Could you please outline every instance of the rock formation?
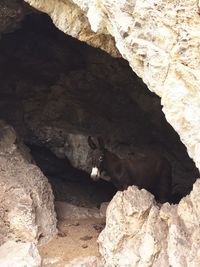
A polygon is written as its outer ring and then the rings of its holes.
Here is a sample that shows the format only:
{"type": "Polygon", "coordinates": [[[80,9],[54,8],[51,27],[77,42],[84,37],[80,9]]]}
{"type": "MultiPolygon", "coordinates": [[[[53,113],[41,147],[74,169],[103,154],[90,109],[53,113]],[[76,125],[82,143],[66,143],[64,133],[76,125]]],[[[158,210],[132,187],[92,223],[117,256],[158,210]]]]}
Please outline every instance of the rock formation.
{"type": "MultiPolygon", "coordinates": [[[[21,29],[12,33],[2,35],[0,46],[2,53],[0,61],[0,78],[1,82],[0,99],[0,112],[2,117],[12,125],[25,143],[41,148],[37,155],[45,157],[45,151],[41,151],[43,147],[51,150],[58,158],[63,159],[62,165],[68,159],[74,167],[90,172],[92,163],[87,138],[90,135],[94,136],[101,135],[104,139],[106,145],[109,149],[123,158],[131,156],[136,152],[143,153],[147,149],[152,149],[160,151],[170,160],[173,168],[173,184],[177,184],[173,191],[185,194],[190,192],[192,183],[197,177],[193,162],[189,159],[185,148],[173,128],[166,122],[165,117],[161,109],[160,98],[150,92],[138,77],[133,73],[125,60],[113,58],[101,51],[90,47],[72,38],[57,30],[47,15],[36,13],[27,16],[21,23],[21,29]]],[[[54,159],[50,166],[58,165],[54,159]]]]}
{"type": "Polygon", "coordinates": [[[200,180],[197,180],[190,195],[182,199],[179,205],[173,205],[171,206],[167,203],[161,206],[157,205],[152,195],[145,190],[138,190],[136,186],[129,187],[126,191],[118,192],[108,206],[107,212],[106,227],[101,233],[98,240],[100,247],[100,251],[106,263],[104,266],[155,266],[170,266],[174,267],[181,266],[200,266],[199,245],[199,200],[200,180]]]}
{"type": "Polygon", "coordinates": [[[178,133],[182,141],[186,145],[189,154],[194,160],[198,168],[200,168],[200,159],[199,154],[200,148],[199,125],[200,109],[198,104],[199,72],[199,41],[198,37],[199,31],[199,5],[196,0],[179,2],[173,1],[168,2],[155,0],[151,1],[138,0],[133,2],[109,0],[101,1],[78,1],[80,0],[69,1],[25,0],[31,5],[40,10],[49,14],[57,27],[67,34],[71,35],[81,40],[88,41],[87,38],[93,32],[94,38],[90,39],[90,44],[100,47],[109,52],[115,48],[114,43],[112,49],[110,49],[110,42],[103,40],[104,45],[98,38],[100,33],[110,37],[108,40],[114,38],[116,46],[123,58],[127,60],[132,68],[143,80],[147,85],[149,89],[159,95],[162,100],[163,110],[168,121],[178,133]]]}
{"type": "Polygon", "coordinates": [[[42,262],[39,253],[35,244],[29,242],[29,243],[16,242],[12,241],[8,241],[0,247],[0,266],[5,267],[13,267],[11,266],[20,267],[25,267],[23,266],[32,267],[41,267],[42,262]]]}
{"type": "MultiPolygon", "coordinates": [[[[153,0],[123,1],[109,0],[97,1],[77,0],[71,1],[51,0],[25,0],[33,7],[50,15],[55,25],[65,33],[70,35],[93,46],[98,47],[116,57],[122,57],[127,60],[133,70],[147,85],[150,90],[160,96],[166,119],[176,131],[187,148],[188,154],[194,161],[196,165],[200,170],[200,139],[199,130],[200,120],[199,89],[200,85],[199,74],[200,65],[199,56],[199,2],[194,0],[175,1],[153,0]]],[[[136,187],[131,187],[126,191],[118,193],[108,207],[106,228],[99,237],[100,251],[105,261],[108,266],[164,266],[199,266],[199,198],[200,186],[199,179],[194,185],[192,193],[182,199],[179,205],[164,204],[162,207],[156,204],[152,196],[144,190],[139,191],[136,187]]],[[[78,134],[88,135],[90,119],[85,109],[76,109],[82,99],[77,97],[70,108],[66,99],[74,100],[72,84],[81,91],[83,87],[79,86],[85,78],[98,90],[93,94],[98,95],[100,79],[94,81],[91,74],[81,72],[76,76],[63,59],[62,65],[53,65],[53,60],[44,73],[41,61],[38,57],[34,64],[28,65],[32,67],[31,75],[25,72],[31,81],[39,80],[35,79],[38,68],[42,82],[33,89],[41,95],[40,101],[26,90],[27,86],[26,82],[22,82],[16,86],[11,78],[9,90],[5,87],[6,94],[14,90],[16,94],[21,91],[24,98],[13,109],[18,111],[17,115],[24,123],[17,121],[16,126],[22,133],[24,139],[29,138],[32,142],[37,138],[42,142],[48,145],[54,153],[60,157],[73,155],[74,165],[83,166],[83,158],[79,159],[73,149],[65,151],[68,145],[75,146],[80,139],[78,134]],[[52,71],[52,64],[58,72],[50,77],[45,73],[52,71]],[[66,129],[72,131],[74,136],[66,134],[66,129]],[[74,121],[78,121],[75,132],[73,125],[74,121]],[[47,82],[48,89],[40,84],[47,82]],[[67,98],[65,88],[69,88],[67,98]],[[23,106],[23,116],[19,107],[23,106]],[[64,75],[70,69],[70,74],[64,75]],[[48,92],[48,101],[45,100],[48,92]]],[[[16,239],[27,241],[49,238],[55,233],[55,218],[52,193],[46,179],[37,168],[25,160],[15,142],[16,138],[12,129],[1,144],[2,149],[0,162],[1,172],[1,217],[1,240],[5,241],[9,235],[16,239]],[[33,193],[33,187],[38,189],[33,193]]],[[[98,123],[92,121],[96,126],[96,135],[113,122],[104,104],[102,109],[96,110],[98,123]],[[104,118],[101,117],[103,110],[104,118]]],[[[16,1],[18,8],[12,7],[4,14],[7,9],[1,9],[1,14],[8,19],[1,29],[2,33],[10,29],[10,18],[15,17],[20,21],[22,17],[20,1],[16,1]]],[[[13,59],[12,65],[19,73],[26,70],[27,64],[18,66],[13,59]]],[[[145,101],[146,95],[140,98],[135,92],[137,103],[145,101]]],[[[171,144],[170,151],[176,153],[177,147],[171,144]]],[[[114,88],[112,83],[104,92],[109,92],[114,88]]],[[[74,69],[80,68],[79,64],[74,60],[74,69]]],[[[87,60],[83,60],[84,68],[89,65],[87,60]]],[[[4,75],[0,82],[7,84],[4,75]]],[[[96,105],[95,101],[90,107],[92,111],[96,105]]],[[[84,84],[84,96],[88,93],[84,84]]],[[[144,110],[144,114],[151,114],[149,110],[144,110]]],[[[124,102],[122,97],[116,104],[124,102]]],[[[99,77],[104,73],[94,73],[99,77]]],[[[134,109],[132,113],[137,113],[138,109],[134,109]]],[[[113,90],[114,94],[122,91],[113,90]]],[[[11,121],[15,119],[12,112],[11,121]]],[[[127,92],[124,88],[122,95],[127,92]]],[[[125,127],[122,132],[127,132],[125,127]]],[[[112,132],[112,126],[108,132],[112,132]]],[[[107,70],[104,74],[106,78],[107,70]]]]}
{"type": "Polygon", "coordinates": [[[0,224],[0,244],[3,244],[6,240],[11,239],[24,242],[36,242],[44,243],[51,239],[56,233],[56,220],[53,201],[54,200],[51,188],[46,177],[42,173],[36,165],[31,162],[31,157],[27,149],[23,144],[18,143],[14,129],[8,125],[1,121],[0,126],[0,146],[1,150],[0,155],[0,224]]]}

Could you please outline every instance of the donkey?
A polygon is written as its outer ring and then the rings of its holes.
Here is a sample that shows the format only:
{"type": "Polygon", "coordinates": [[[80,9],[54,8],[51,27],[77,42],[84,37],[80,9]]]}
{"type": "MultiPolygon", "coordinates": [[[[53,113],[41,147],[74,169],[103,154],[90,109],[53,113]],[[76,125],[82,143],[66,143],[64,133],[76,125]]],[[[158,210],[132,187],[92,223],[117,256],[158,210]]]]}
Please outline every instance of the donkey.
{"type": "Polygon", "coordinates": [[[120,158],[116,155],[105,148],[104,143],[102,138],[98,138],[98,142],[97,144],[93,141],[91,137],[88,137],[88,143],[93,151],[92,160],[93,169],[92,167],[91,178],[96,181],[104,174],[110,177],[110,181],[115,185],[118,190],[122,190],[127,189],[127,187],[131,185],[137,185],[140,189],[144,188],[153,194],[158,202],[163,203],[171,200],[172,176],[171,166],[168,160],[162,156],[156,153],[152,153],[141,158],[123,159],[120,158]]]}

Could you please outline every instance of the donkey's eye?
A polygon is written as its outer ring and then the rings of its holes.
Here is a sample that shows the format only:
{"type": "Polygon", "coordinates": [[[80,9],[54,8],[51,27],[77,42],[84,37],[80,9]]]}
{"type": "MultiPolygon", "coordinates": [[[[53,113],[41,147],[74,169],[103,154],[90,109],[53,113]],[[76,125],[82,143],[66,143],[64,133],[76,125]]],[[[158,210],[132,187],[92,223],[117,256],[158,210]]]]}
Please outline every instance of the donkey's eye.
{"type": "Polygon", "coordinates": [[[103,156],[100,156],[99,161],[103,161],[103,156]]]}

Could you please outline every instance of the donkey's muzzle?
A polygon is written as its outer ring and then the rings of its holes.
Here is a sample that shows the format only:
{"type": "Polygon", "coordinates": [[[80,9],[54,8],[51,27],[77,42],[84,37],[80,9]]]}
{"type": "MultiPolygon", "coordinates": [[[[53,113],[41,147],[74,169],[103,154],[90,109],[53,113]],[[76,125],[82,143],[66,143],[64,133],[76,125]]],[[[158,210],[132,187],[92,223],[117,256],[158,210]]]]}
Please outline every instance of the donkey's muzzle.
{"type": "Polygon", "coordinates": [[[100,172],[98,168],[97,167],[93,167],[92,170],[91,175],[90,175],[93,180],[95,181],[99,180],[100,176],[100,172]]]}

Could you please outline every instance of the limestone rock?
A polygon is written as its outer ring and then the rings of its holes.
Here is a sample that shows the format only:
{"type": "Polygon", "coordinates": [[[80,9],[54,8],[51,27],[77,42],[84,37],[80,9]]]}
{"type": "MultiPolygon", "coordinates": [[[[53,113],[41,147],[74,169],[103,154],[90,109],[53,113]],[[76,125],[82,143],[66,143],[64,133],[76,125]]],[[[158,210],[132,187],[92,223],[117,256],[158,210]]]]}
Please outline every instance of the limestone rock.
{"type": "MultiPolygon", "coordinates": [[[[87,142],[88,135],[95,137],[102,136],[107,148],[123,158],[128,158],[135,154],[146,152],[147,149],[161,151],[170,161],[175,173],[174,177],[180,179],[172,182],[182,186],[176,187],[176,194],[183,192],[190,193],[191,183],[185,186],[188,181],[199,176],[194,174],[194,164],[189,160],[185,148],[172,128],[166,121],[160,105],[160,99],[154,94],[150,93],[141,81],[131,70],[127,63],[123,60],[114,59],[99,49],[95,49],[66,35],[55,28],[51,20],[47,15],[37,12],[26,17],[20,31],[9,35],[4,35],[1,43],[2,57],[0,64],[1,72],[0,111],[3,117],[9,121],[11,125],[15,127],[19,135],[27,144],[47,148],[63,160],[64,166],[67,159],[76,167],[89,173],[92,169],[92,163],[87,142]],[[34,47],[35,52],[30,54],[33,42],[40,44],[34,47]],[[27,73],[27,65],[32,66],[32,70],[27,73]],[[16,100],[15,105],[11,102],[15,93],[16,100]],[[8,50],[10,60],[7,59],[8,50]]],[[[53,170],[58,167],[56,163],[51,165],[53,170]]],[[[41,152],[41,158],[46,155],[41,152]]],[[[42,169],[45,175],[49,174],[42,169]]],[[[65,173],[64,168],[61,172],[65,173]]]]}
{"type": "Polygon", "coordinates": [[[72,204],[70,204],[66,202],[56,201],[55,204],[55,208],[59,219],[79,219],[96,218],[100,218],[104,217],[97,208],[93,208],[79,207],[72,204]]]}
{"type": "Polygon", "coordinates": [[[7,125],[3,122],[5,121],[0,120],[0,130],[1,128],[0,135],[0,151],[2,152],[10,149],[11,147],[15,142],[17,137],[16,138],[16,134],[14,130],[10,125],[7,125]]]}
{"type": "Polygon", "coordinates": [[[100,206],[100,213],[102,217],[106,217],[106,214],[107,208],[109,204],[109,202],[103,202],[100,206]]]}
{"type": "Polygon", "coordinates": [[[101,1],[77,0],[71,1],[25,0],[30,4],[36,8],[50,15],[57,27],[66,33],[71,35],[81,40],[87,41],[92,45],[100,47],[114,55],[114,42],[110,47],[110,41],[100,41],[99,36],[105,36],[114,37],[116,46],[121,54],[129,63],[132,68],[143,80],[147,84],[149,89],[159,95],[162,100],[163,110],[168,121],[178,133],[182,141],[186,145],[189,154],[194,160],[198,168],[200,168],[200,148],[199,125],[200,111],[198,91],[200,86],[199,73],[200,66],[199,53],[199,5],[196,0],[189,1],[170,1],[158,0],[148,1],[140,0],[132,2],[128,0],[124,1],[108,0],[101,1]]]}
{"type": "Polygon", "coordinates": [[[42,261],[42,266],[46,266],[49,267],[53,265],[54,267],[55,264],[59,264],[59,263],[61,260],[61,258],[57,257],[53,258],[43,258],[42,261]]]}
{"type": "Polygon", "coordinates": [[[40,267],[41,265],[41,259],[36,246],[32,243],[26,243],[10,241],[5,242],[0,248],[0,266],[3,267],[40,267]]]}
{"type": "Polygon", "coordinates": [[[103,261],[97,257],[93,256],[90,256],[86,257],[81,257],[76,259],[65,265],[65,267],[103,267],[104,265],[103,261]]]}
{"type": "Polygon", "coordinates": [[[64,152],[65,156],[70,159],[70,161],[74,167],[76,167],[84,170],[89,171],[89,168],[87,168],[87,164],[84,164],[88,161],[90,148],[89,149],[87,138],[87,136],[84,136],[80,134],[68,134],[66,142],[65,141],[64,152]]]}
{"type": "Polygon", "coordinates": [[[173,205],[171,206],[167,203],[159,207],[155,202],[152,195],[145,190],[139,190],[136,186],[129,187],[126,191],[118,192],[110,203],[107,210],[106,227],[101,233],[98,239],[101,253],[106,263],[105,266],[166,266],[199,266],[200,262],[199,249],[199,225],[199,200],[200,180],[197,180],[190,195],[182,199],[179,205],[173,205]]]}
{"type": "Polygon", "coordinates": [[[56,234],[56,218],[54,210],[54,200],[52,191],[47,179],[42,173],[39,168],[31,163],[26,156],[27,150],[25,154],[23,147],[20,147],[20,144],[14,144],[16,137],[13,129],[6,125],[1,125],[0,134],[1,139],[0,141],[1,147],[5,148],[0,150],[0,242],[1,244],[10,238],[26,242],[46,242],[56,234]]]}
{"type": "MultiPolygon", "coordinates": [[[[164,112],[168,121],[178,133],[182,141],[186,145],[189,154],[194,160],[200,170],[200,104],[199,90],[200,85],[199,34],[200,30],[199,17],[199,2],[194,0],[172,1],[157,0],[147,1],[142,0],[134,1],[127,1],[105,0],[101,1],[77,0],[71,1],[25,0],[29,3],[40,10],[49,14],[57,26],[66,33],[85,41],[95,46],[101,47],[112,54],[117,54],[114,44],[115,43],[123,58],[127,59],[133,70],[139,75],[152,91],[161,97],[164,112]]],[[[108,266],[200,266],[199,251],[199,202],[200,182],[197,181],[191,194],[183,199],[178,206],[170,206],[166,203],[161,207],[157,206],[152,196],[145,191],[132,187],[126,191],[117,193],[108,208],[107,215],[107,226],[99,238],[100,250],[108,266]]]]}
{"type": "Polygon", "coordinates": [[[82,41],[84,41],[91,45],[95,47],[101,47],[102,49],[107,51],[114,56],[120,56],[119,52],[115,46],[114,38],[107,33],[109,32],[103,33],[96,33],[90,29],[91,27],[87,17],[84,15],[85,8],[88,9],[88,2],[81,3],[81,8],[75,2],[71,1],[64,1],[44,0],[40,1],[30,0],[24,0],[32,6],[50,15],[55,25],[64,32],[82,41]],[[82,7],[84,11],[81,9],[82,7]]]}

